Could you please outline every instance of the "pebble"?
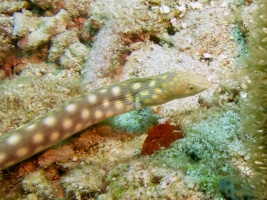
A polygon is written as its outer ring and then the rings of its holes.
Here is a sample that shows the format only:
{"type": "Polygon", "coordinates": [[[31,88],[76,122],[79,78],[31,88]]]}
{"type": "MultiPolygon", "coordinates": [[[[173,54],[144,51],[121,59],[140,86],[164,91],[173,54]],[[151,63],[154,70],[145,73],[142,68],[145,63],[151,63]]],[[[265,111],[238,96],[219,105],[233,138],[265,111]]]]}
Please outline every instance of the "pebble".
{"type": "Polygon", "coordinates": [[[181,22],[181,26],[183,29],[187,28],[187,23],[183,22],[182,24],[181,22]]]}
{"type": "Polygon", "coordinates": [[[193,188],[194,190],[195,184],[193,183],[189,183],[188,185],[188,189],[192,190],[193,188]]]}
{"type": "Polygon", "coordinates": [[[168,6],[162,5],[160,8],[160,12],[166,14],[170,12],[170,8],[168,6]]]}
{"type": "Polygon", "coordinates": [[[203,7],[201,3],[197,2],[194,2],[190,3],[190,6],[194,9],[202,10],[203,7]]]}

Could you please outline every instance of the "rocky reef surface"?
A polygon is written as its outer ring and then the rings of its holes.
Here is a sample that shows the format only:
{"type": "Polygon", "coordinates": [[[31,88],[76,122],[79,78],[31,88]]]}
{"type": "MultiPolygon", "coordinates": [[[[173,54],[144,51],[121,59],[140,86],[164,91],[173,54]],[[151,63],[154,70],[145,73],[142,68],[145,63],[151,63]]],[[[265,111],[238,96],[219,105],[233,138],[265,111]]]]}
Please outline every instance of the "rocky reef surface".
{"type": "Polygon", "coordinates": [[[245,144],[255,139],[243,126],[244,115],[241,108],[248,99],[248,83],[250,78],[240,72],[246,67],[243,61],[248,55],[247,35],[251,29],[252,14],[260,5],[251,1],[225,0],[213,1],[201,0],[197,1],[185,0],[173,1],[145,0],[48,0],[2,0],[0,7],[0,123],[0,134],[4,134],[36,118],[67,101],[87,91],[106,85],[131,78],[149,76],[172,70],[189,71],[208,78],[212,85],[210,89],[198,95],[173,101],[166,104],[124,114],[89,128],[45,151],[27,160],[0,172],[0,199],[18,199],[22,200],[39,199],[188,199],[251,199],[266,196],[266,192],[259,190],[254,178],[256,173],[250,163],[250,148],[245,144]],[[150,126],[165,122],[183,130],[184,137],[176,141],[168,148],[163,148],[151,155],[142,155],[141,150],[150,126]]]}

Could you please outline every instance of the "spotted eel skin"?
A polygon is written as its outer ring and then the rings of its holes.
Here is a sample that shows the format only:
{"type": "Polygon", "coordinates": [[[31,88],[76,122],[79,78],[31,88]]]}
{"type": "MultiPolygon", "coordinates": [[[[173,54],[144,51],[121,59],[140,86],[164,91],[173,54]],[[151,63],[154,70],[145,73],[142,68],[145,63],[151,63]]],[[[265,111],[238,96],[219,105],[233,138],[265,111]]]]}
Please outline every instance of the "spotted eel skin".
{"type": "Polygon", "coordinates": [[[40,152],[47,148],[94,124],[116,115],[136,109],[138,110],[145,107],[157,105],[165,103],[174,99],[190,96],[198,93],[209,88],[210,84],[206,79],[187,72],[179,71],[172,71],[160,75],[144,78],[136,78],[106,86],[84,94],[62,106],[53,110],[47,114],[13,131],[7,133],[0,136],[0,170],[5,169],[40,152]]]}

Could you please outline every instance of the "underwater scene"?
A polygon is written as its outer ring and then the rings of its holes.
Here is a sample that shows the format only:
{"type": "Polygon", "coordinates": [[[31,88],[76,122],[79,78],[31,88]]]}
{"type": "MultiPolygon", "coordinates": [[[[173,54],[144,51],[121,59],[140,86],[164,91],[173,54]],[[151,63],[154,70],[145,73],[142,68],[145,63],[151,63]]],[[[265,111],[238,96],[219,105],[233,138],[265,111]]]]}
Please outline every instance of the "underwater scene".
{"type": "Polygon", "coordinates": [[[0,9],[0,200],[267,200],[267,0],[1,0],[0,9]]]}

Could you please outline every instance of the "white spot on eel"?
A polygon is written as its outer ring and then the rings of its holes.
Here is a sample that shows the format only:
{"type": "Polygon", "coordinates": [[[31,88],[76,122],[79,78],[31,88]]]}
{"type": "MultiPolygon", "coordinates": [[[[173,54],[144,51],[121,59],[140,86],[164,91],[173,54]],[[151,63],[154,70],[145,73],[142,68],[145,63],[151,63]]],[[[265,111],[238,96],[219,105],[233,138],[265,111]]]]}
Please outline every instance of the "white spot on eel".
{"type": "Polygon", "coordinates": [[[33,136],[33,142],[36,144],[43,142],[44,138],[44,134],[42,132],[38,132],[34,134],[36,135],[33,136]]]}
{"type": "Polygon", "coordinates": [[[53,116],[47,116],[47,117],[43,119],[43,124],[44,124],[51,127],[55,125],[56,122],[56,118],[53,116]]]}
{"type": "Polygon", "coordinates": [[[12,135],[12,136],[8,138],[7,143],[7,144],[11,145],[15,145],[21,140],[21,136],[16,134],[17,135],[12,135]]]}
{"type": "Polygon", "coordinates": [[[101,119],[103,116],[103,112],[100,110],[96,110],[94,114],[95,118],[97,119],[101,119]]]}
{"type": "Polygon", "coordinates": [[[50,135],[50,141],[53,142],[57,140],[59,138],[60,134],[58,131],[54,131],[56,132],[52,132],[50,135]]]}
{"type": "Polygon", "coordinates": [[[65,118],[67,119],[64,119],[62,123],[64,130],[69,130],[67,129],[71,128],[73,121],[69,118],[65,118]]]}
{"type": "Polygon", "coordinates": [[[66,111],[72,113],[76,111],[77,107],[75,104],[70,104],[66,106],[66,111]]]}
{"type": "Polygon", "coordinates": [[[134,83],[132,87],[134,90],[138,90],[141,86],[141,83],[140,83],[136,82],[138,83],[134,83]]]}
{"type": "Polygon", "coordinates": [[[87,109],[83,109],[85,110],[82,110],[81,115],[82,119],[84,119],[84,120],[89,118],[90,114],[90,113],[87,109]]]}
{"type": "Polygon", "coordinates": [[[88,95],[87,99],[89,103],[93,103],[92,104],[96,103],[97,99],[97,96],[95,94],[92,94],[88,95]]]}
{"type": "Polygon", "coordinates": [[[16,155],[19,157],[23,157],[24,156],[29,152],[29,148],[27,147],[23,147],[19,148],[16,152],[16,155]]]}
{"type": "Polygon", "coordinates": [[[116,86],[111,89],[113,94],[117,96],[118,95],[119,95],[121,90],[119,86],[116,86]]]}

